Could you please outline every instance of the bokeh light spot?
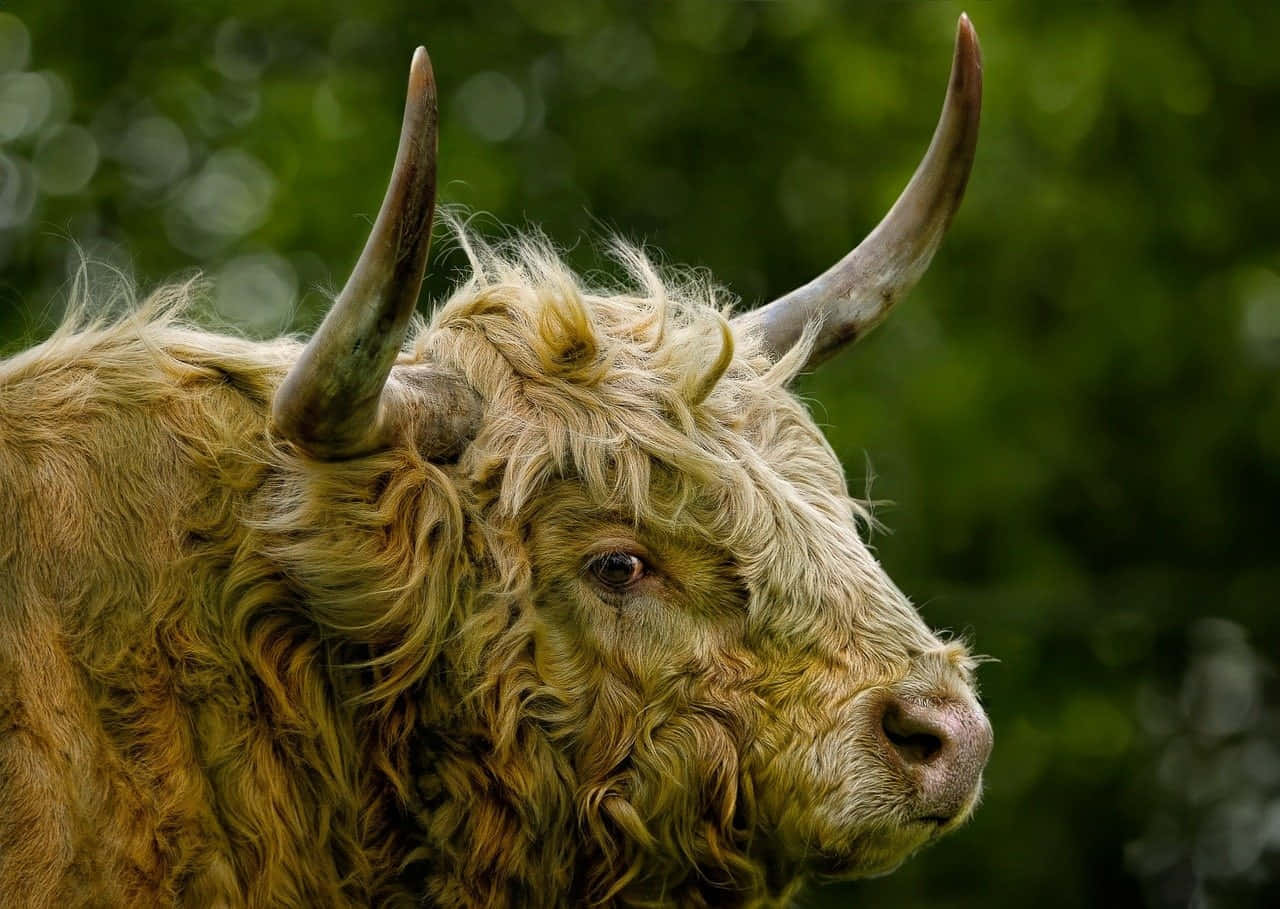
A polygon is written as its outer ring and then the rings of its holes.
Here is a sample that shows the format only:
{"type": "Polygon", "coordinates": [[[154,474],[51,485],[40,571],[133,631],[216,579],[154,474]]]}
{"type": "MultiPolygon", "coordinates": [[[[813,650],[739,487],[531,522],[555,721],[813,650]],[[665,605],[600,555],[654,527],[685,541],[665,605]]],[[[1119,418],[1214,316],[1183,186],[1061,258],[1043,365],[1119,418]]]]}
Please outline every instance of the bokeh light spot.
{"type": "Polygon", "coordinates": [[[72,124],[61,127],[41,140],[36,147],[33,163],[41,190],[51,195],[69,195],[81,191],[93,176],[99,163],[99,152],[97,144],[91,133],[83,127],[72,124]]]}
{"type": "Polygon", "coordinates": [[[36,201],[36,179],[28,162],[19,157],[0,152],[0,228],[10,228],[23,224],[30,217],[36,201]]]}
{"type": "Polygon", "coordinates": [[[155,116],[142,118],[130,124],[117,146],[114,153],[124,166],[124,176],[132,183],[143,189],[157,189],[168,185],[182,176],[189,166],[190,158],[188,143],[185,134],[171,119],[155,116]]]}
{"type": "Polygon", "coordinates": [[[1242,307],[1241,335],[1246,348],[1256,361],[1273,366],[1280,365],[1280,275],[1266,268],[1247,268],[1238,273],[1236,284],[1242,307]]]}
{"type": "Polygon", "coordinates": [[[217,30],[214,42],[214,66],[223,76],[236,81],[249,81],[259,78],[270,59],[270,46],[261,32],[235,19],[231,19],[222,23],[217,30]]]}
{"type": "Polygon", "coordinates": [[[281,256],[269,252],[238,257],[226,263],[216,274],[214,306],[221,316],[253,332],[268,334],[278,333],[288,323],[297,299],[298,279],[293,266],[281,256]]]}
{"type": "Polygon", "coordinates": [[[0,12],[0,72],[12,72],[25,68],[29,62],[30,48],[30,37],[27,29],[21,20],[10,12],[0,12]]]}
{"type": "Polygon", "coordinates": [[[523,92],[509,77],[494,71],[485,71],[472,76],[458,89],[457,104],[467,125],[479,136],[491,142],[500,142],[510,138],[519,130],[524,120],[525,110],[525,101],[523,92]]]}
{"type": "Polygon", "coordinates": [[[260,225],[268,213],[274,193],[275,181],[270,171],[258,160],[239,148],[216,152],[198,173],[183,184],[168,215],[166,224],[171,242],[181,250],[195,254],[209,254],[260,225]]]}
{"type": "Polygon", "coordinates": [[[45,122],[52,110],[54,95],[51,85],[43,74],[23,72],[0,76],[0,143],[35,133],[45,122]]]}

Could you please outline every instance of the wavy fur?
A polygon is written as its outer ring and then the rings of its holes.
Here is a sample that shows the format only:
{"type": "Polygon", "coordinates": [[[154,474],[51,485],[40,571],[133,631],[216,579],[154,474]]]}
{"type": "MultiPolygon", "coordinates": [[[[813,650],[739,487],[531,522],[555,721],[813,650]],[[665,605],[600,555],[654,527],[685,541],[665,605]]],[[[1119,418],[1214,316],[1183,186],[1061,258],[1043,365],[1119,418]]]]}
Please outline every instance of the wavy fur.
{"type": "Polygon", "coordinates": [[[408,443],[346,463],[315,463],[270,436],[267,419],[274,390],[301,347],[292,339],[258,342],[200,331],[183,321],[193,285],[168,287],[116,319],[96,319],[83,287],[68,319],[49,340],[0,364],[0,633],[0,902],[42,904],[562,906],[566,903],[711,906],[783,902],[832,855],[854,856],[850,869],[883,870],[919,844],[898,835],[905,785],[867,755],[864,702],[894,683],[968,696],[968,656],[931,636],[858,539],[838,460],[786,385],[805,359],[801,348],[770,364],[750,337],[733,337],[721,292],[695,272],[663,276],[639,250],[618,246],[631,287],[590,290],[537,238],[491,247],[457,231],[474,271],[416,335],[402,362],[432,360],[462,373],[486,402],[482,430],[456,463],[430,463],[408,443]],[[594,587],[583,566],[602,544],[644,548],[662,581],[625,601],[594,587]]]}

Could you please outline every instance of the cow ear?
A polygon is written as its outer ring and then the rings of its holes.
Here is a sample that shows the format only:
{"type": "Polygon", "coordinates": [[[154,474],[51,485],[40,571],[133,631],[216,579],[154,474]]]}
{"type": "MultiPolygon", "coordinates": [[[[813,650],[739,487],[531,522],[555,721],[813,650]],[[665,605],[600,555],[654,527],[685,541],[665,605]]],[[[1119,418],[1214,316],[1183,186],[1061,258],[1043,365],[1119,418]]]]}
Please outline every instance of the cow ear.
{"type": "Polygon", "coordinates": [[[457,420],[457,408],[472,406],[475,396],[466,394],[460,378],[435,370],[418,371],[407,387],[389,388],[388,379],[404,341],[424,278],[435,208],[438,114],[434,74],[425,48],[419,47],[413,56],[403,122],[395,164],[382,206],[360,257],[337,300],[279,388],[273,401],[272,420],[275,432],[315,458],[344,459],[370,453],[388,445],[395,429],[409,417],[404,408],[412,406],[415,421],[430,420],[433,413],[441,414],[438,428],[425,434],[447,450],[457,448],[460,440],[443,438],[454,428],[475,423],[472,418],[457,420]]]}
{"type": "Polygon", "coordinates": [[[808,323],[819,326],[804,369],[818,364],[871,330],[916,283],[926,269],[962,199],[975,155],[981,105],[982,71],[978,38],[967,15],[961,14],[947,96],[931,144],[906,188],[878,226],[850,253],[812,281],[761,308],[737,317],[734,328],[756,334],[772,357],[778,359],[799,341],[808,323]]]}
{"type": "Polygon", "coordinates": [[[402,436],[430,460],[441,461],[455,460],[479,432],[484,403],[473,387],[458,374],[429,363],[396,365],[383,391],[383,404],[393,416],[402,436]]]}

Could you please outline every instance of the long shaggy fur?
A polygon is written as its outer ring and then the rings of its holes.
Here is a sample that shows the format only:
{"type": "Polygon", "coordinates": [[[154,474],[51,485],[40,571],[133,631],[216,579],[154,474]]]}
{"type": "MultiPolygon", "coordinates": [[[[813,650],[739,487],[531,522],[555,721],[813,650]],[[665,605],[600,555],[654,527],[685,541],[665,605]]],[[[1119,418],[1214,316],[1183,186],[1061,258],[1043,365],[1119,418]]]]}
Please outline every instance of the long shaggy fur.
{"type": "Polygon", "coordinates": [[[414,426],[388,451],[343,463],[318,463],[274,439],[267,424],[273,392],[301,348],[293,339],[256,342],[202,331],[183,321],[191,286],[168,287],[122,316],[97,321],[85,296],[47,342],[0,363],[0,781],[0,903],[40,905],[726,905],[784,901],[813,868],[841,873],[831,855],[856,855],[859,869],[888,868],[918,844],[894,839],[905,784],[863,752],[865,701],[904,679],[933,694],[968,691],[968,656],[930,634],[858,540],[838,461],[786,384],[805,359],[802,348],[771,364],[748,337],[733,337],[719,291],[695,274],[664,278],[639,251],[618,247],[633,286],[593,292],[536,239],[490,248],[459,233],[474,270],[405,350],[403,364],[430,361],[463,374],[486,403],[481,431],[456,462],[432,463],[413,447],[414,426]],[[593,553],[640,545],[661,570],[662,586],[623,602],[596,590],[582,568],[593,553]]]}

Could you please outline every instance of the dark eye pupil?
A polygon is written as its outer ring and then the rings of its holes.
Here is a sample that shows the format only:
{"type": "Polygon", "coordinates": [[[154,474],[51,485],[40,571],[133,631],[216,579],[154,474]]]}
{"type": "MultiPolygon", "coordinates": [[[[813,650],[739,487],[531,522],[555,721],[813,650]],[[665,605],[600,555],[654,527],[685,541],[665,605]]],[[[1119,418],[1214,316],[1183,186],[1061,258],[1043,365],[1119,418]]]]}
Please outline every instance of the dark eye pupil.
{"type": "Polygon", "coordinates": [[[622,587],[637,580],[643,571],[643,564],[640,559],[632,555],[624,553],[612,553],[596,560],[592,567],[595,575],[602,583],[612,587],[622,587]]]}

